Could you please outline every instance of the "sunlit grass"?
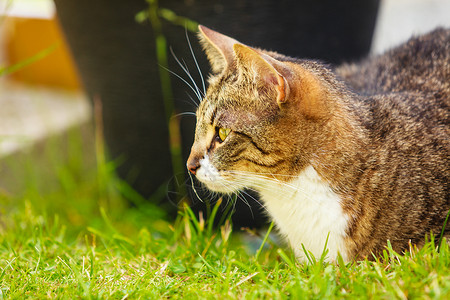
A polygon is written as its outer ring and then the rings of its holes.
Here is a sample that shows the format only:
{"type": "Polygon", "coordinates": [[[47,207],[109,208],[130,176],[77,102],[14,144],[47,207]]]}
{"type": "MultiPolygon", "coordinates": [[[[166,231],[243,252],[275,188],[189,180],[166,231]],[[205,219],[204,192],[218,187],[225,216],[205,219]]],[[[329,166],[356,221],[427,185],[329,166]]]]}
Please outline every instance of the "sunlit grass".
{"type": "MultiPolygon", "coordinates": [[[[446,242],[437,253],[434,238],[422,248],[400,255],[388,247],[383,257],[374,262],[368,261],[333,264],[325,263],[318,257],[313,264],[298,264],[288,249],[278,247],[267,234],[258,237],[258,247],[249,247],[241,231],[232,232],[232,224],[225,219],[219,227],[213,227],[214,208],[209,218],[197,216],[187,207],[181,208],[177,220],[170,220],[158,206],[144,199],[114,175],[114,164],[106,161],[101,167],[94,163],[95,148],[85,141],[78,130],[69,133],[69,138],[52,140],[37,153],[10,158],[6,165],[14,180],[24,180],[26,184],[20,191],[10,192],[6,187],[1,194],[2,211],[0,230],[0,298],[155,298],[188,298],[255,298],[369,298],[400,299],[419,298],[448,299],[450,295],[450,252],[446,242]]],[[[2,176],[7,176],[1,169],[2,176]]]]}

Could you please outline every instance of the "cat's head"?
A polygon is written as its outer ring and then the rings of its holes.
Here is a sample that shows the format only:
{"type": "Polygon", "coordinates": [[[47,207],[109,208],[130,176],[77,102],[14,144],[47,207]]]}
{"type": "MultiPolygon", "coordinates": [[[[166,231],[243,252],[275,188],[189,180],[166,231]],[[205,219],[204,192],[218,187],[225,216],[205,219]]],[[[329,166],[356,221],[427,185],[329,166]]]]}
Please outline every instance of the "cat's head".
{"type": "Polygon", "coordinates": [[[298,61],[275,53],[249,47],[231,38],[200,25],[200,39],[210,62],[214,73],[209,80],[209,86],[205,96],[198,108],[195,138],[187,164],[188,169],[203,183],[213,191],[228,193],[247,187],[256,187],[266,180],[277,180],[288,181],[310,162],[315,149],[320,146],[317,135],[317,128],[325,124],[330,110],[325,100],[327,91],[314,73],[325,72],[313,62],[298,61]]]}

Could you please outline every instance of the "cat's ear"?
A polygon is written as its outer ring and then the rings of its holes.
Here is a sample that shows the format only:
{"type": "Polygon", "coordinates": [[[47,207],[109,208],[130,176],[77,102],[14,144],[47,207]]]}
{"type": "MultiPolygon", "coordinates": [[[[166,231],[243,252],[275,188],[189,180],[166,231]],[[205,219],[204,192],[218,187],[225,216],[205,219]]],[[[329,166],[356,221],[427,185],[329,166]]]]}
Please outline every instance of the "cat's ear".
{"type": "Polygon", "coordinates": [[[202,25],[199,25],[199,38],[202,45],[205,51],[214,73],[219,73],[224,70],[227,66],[232,64],[234,59],[233,45],[239,43],[239,42],[229,37],[212,30],[202,25]]]}
{"type": "Polygon", "coordinates": [[[281,107],[281,104],[287,101],[289,91],[289,87],[287,82],[279,70],[285,69],[280,62],[267,55],[256,50],[241,44],[235,44],[233,47],[238,64],[249,72],[252,72],[251,76],[258,80],[262,80],[263,84],[270,89],[275,89],[277,93],[277,102],[281,107]]]}

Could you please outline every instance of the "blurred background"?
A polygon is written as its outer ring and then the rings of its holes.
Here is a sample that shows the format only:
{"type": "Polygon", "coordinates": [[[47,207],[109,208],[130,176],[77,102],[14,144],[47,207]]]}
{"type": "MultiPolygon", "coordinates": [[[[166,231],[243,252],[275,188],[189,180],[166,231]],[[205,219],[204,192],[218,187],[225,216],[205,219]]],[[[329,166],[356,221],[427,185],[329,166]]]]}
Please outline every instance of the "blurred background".
{"type": "MultiPolygon", "coordinates": [[[[0,167],[0,188],[9,193],[19,193],[25,188],[20,175],[11,177],[7,166],[1,166],[6,159],[21,160],[30,155],[40,160],[39,149],[44,141],[56,135],[63,136],[75,128],[81,128],[83,145],[87,151],[81,162],[95,165],[95,127],[105,141],[108,158],[114,162],[117,173],[145,198],[173,213],[183,200],[197,211],[208,209],[208,201],[200,202],[191,187],[196,185],[201,198],[208,199],[197,182],[191,182],[184,166],[193,139],[195,119],[182,113],[195,111],[195,106],[190,98],[195,96],[187,85],[163,68],[167,68],[189,81],[188,77],[170,54],[170,48],[190,71],[197,85],[202,86],[196,64],[190,52],[189,39],[205,79],[209,68],[193,31],[197,22],[233,37],[245,43],[299,57],[317,58],[330,63],[357,60],[369,54],[377,54],[406,40],[412,35],[426,32],[438,26],[450,26],[450,0],[357,0],[340,3],[336,1],[253,1],[239,0],[231,1],[205,0],[165,1],[69,0],[0,0],[0,167]]],[[[264,224],[265,220],[251,196],[244,201],[237,201],[234,222],[242,227],[264,224]]],[[[45,171],[45,160],[42,164],[42,177],[51,179],[52,174],[45,171]]]]}

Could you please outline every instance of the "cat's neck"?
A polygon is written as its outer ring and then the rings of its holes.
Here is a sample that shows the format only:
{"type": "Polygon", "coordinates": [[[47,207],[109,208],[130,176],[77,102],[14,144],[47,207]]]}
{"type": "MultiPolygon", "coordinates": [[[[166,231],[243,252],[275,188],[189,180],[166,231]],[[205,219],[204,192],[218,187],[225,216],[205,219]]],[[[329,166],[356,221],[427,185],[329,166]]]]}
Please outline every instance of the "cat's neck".
{"type": "Polygon", "coordinates": [[[324,180],[329,183],[334,190],[343,194],[348,195],[356,188],[357,179],[365,169],[366,161],[370,158],[371,146],[369,135],[359,123],[355,122],[349,126],[348,122],[344,127],[339,127],[338,123],[343,122],[347,122],[352,119],[348,119],[344,121],[340,120],[335,122],[330,122],[325,130],[329,136],[326,140],[313,154],[310,161],[311,165],[324,180]]]}
{"type": "Polygon", "coordinates": [[[349,218],[340,205],[341,197],[333,191],[330,186],[316,171],[312,166],[308,166],[298,176],[287,183],[274,181],[265,182],[258,190],[267,209],[276,223],[280,232],[285,236],[295,251],[296,256],[302,260],[306,260],[303,247],[312,253],[316,259],[320,258],[325,248],[328,248],[327,261],[335,261],[339,252],[343,259],[347,261],[347,253],[345,249],[345,238],[349,218]]]}
{"type": "MultiPolygon", "coordinates": [[[[318,106],[315,111],[323,111],[318,120],[319,126],[314,127],[314,131],[310,135],[314,144],[311,148],[306,166],[311,165],[320,177],[329,184],[332,189],[348,196],[356,187],[357,179],[365,169],[366,162],[370,157],[372,141],[371,136],[364,124],[371,115],[370,109],[360,96],[355,94],[327,68],[314,63],[313,65],[303,65],[307,72],[314,77],[310,84],[319,86],[313,90],[323,90],[320,94],[321,100],[309,104],[318,106]]],[[[297,102],[301,104],[306,98],[312,95],[303,95],[297,102]]],[[[303,85],[299,85],[298,89],[304,89],[303,85]]]]}

